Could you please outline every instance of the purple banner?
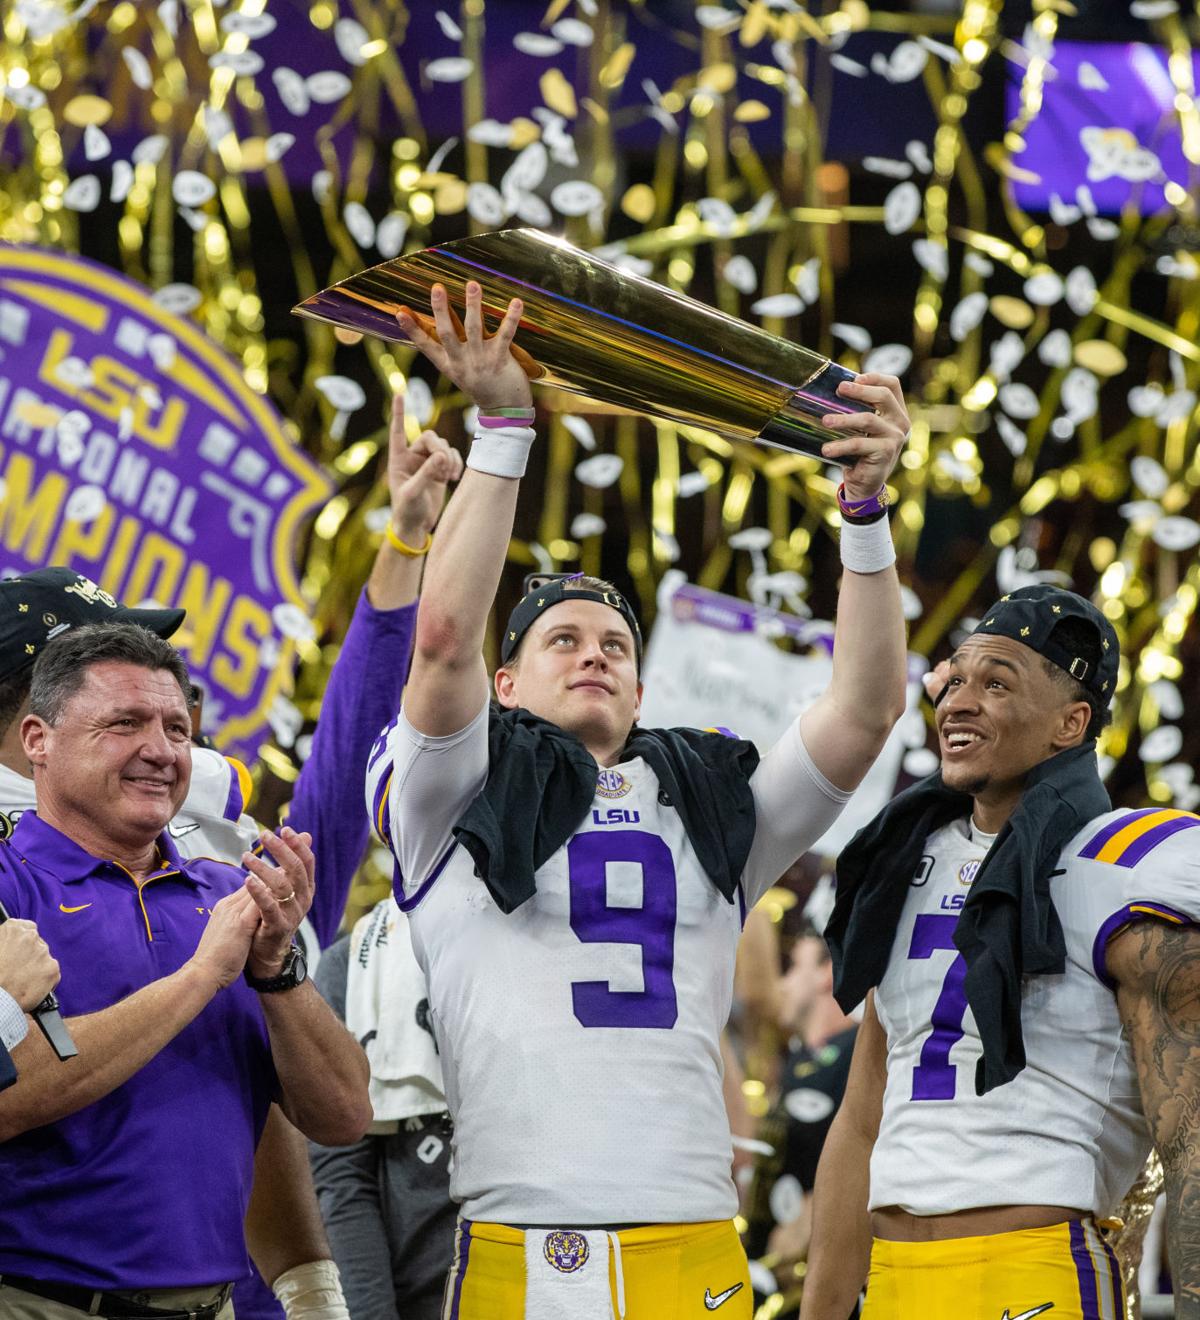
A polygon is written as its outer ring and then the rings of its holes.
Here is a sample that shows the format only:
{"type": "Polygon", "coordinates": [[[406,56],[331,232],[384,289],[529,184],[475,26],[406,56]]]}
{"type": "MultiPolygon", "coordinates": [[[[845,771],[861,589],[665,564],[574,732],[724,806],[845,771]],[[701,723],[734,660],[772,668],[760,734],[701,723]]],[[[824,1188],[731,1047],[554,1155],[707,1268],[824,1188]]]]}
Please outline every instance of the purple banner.
{"type": "Polygon", "coordinates": [[[72,567],[128,606],[149,600],[188,611],[177,641],[205,695],[204,726],[224,750],[248,760],[266,732],[268,713],[288,677],[296,639],[312,632],[297,581],[294,546],[298,527],[330,494],[326,477],[288,438],[270,402],[250,389],[236,363],[190,322],[159,305],[144,288],[105,267],[78,257],[32,247],[0,245],[0,568],[4,576],[49,564],[72,567]]]}

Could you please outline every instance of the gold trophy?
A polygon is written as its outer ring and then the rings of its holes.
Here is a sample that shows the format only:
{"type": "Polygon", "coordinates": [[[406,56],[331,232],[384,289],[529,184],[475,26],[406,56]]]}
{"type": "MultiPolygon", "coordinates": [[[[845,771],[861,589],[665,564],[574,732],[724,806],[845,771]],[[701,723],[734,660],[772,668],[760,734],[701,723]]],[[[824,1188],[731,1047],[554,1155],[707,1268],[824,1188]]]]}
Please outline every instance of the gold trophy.
{"type": "Polygon", "coordinates": [[[525,307],[513,347],[531,378],[598,402],[709,430],[728,439],[745,440],[819,457],[822,443],[842,436],[821,426],[823,415],[871,411],[869,406],[837,396],[837,385],[855,374],[822,356],[602,260],[557,238],[534,229],[507,229],[437,245],[362,271],[305,300],[293,309],[296,314],[364,334],[403,341],[394,313],[406,305],[418,316],[429,314],[431,286],[444,284],[452,305],[462,306],[465,283],[474,278],[483,288],[484,314],[500,318],[511,298],[519,296],[525,307]]]}

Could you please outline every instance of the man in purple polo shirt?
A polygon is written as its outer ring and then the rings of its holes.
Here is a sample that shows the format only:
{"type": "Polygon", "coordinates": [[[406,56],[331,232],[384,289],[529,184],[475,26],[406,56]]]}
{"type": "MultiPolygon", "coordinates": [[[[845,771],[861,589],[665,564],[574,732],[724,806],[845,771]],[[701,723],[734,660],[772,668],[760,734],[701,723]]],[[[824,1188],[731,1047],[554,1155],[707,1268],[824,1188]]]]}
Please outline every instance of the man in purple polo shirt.
{"type": "Polygon", "coordinates": [[[370,1118],[364,1056],[307,981],[291,941],[314,893],[310,837],[290,830],[263,839],[271,861],[243,855],[245,870],[206,859],[181,860],[165,828],[187,793],[191,768],[187,668],[169,644],[134,626],[74,629],[48,644],[35,667],[23,738],[37,787],[38,812],[23,815],[0,859],[0,898],[11,915],[37,921],[64,969],[59,1002],[81,1053],[63,1065],[34,1034],[13,1051],[22,1083],[0,1095],[0,1312],[4,1320],[95,1315],[231,1317],[227,1284],[245,1269],[242,1233],[256,1143],[272,1098],[306,1135],[331,1145],[358,1139],[370,1118]]]}

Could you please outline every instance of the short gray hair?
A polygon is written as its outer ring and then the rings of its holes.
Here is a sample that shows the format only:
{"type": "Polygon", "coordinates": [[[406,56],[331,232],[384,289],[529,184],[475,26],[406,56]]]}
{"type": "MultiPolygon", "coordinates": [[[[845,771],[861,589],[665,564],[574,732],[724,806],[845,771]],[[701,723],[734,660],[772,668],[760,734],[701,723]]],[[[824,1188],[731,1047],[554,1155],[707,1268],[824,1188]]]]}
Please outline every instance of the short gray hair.
{"type": "Polygon", "coordinates": [[[29,711],[51,725],[56,725],[66,705],[83,686],[91,665],[113,661],[169,672],[177,682],[188,709],[192,705],[190,680],[186,664],[178,651],[166,641],[143,627],[128,623],[105,623],[73,628],[53,639],[38,656],[33,667],[29,693],[29,711]]]}

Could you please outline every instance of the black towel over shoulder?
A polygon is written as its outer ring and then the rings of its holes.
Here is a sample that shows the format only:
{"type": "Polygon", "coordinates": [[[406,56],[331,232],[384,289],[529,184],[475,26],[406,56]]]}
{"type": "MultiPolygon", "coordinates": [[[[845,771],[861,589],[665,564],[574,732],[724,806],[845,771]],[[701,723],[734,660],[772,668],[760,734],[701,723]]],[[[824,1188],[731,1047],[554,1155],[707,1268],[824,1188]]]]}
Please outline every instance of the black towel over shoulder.
{"type": "MultiPolygon", "coordinates": [[[[985,857],[960,914],[953,939],[967,966],[964,988],[984,1046],[975,1077],[978,1095],[1015,1078],[1026,1062],[1021,1023],[1021,976],[1063,972],[1066,942],[1050,897],[1050,878],[1065,844],[1090,820],[1112,809],[1099,775],[1094,740],[1043,761],[1030,772],[1020,802],[985,857]]],[[[832,954],[836,999],[848,1012],[883,978],[906,896],[929,835],[954,819],[970,816],[973,801],[970,795],[946,788],[939,771],[905,790],[851,840],[838,859],[835,908],[824,933],[832,954]]]]}
{"type": "MultiPolygon", "coordinates": [[[[489,720],[489,773],[484,786],[454,827],[454,837],[466,848],[496,904],[508,914],[535,894],[535,872],[573,835],[586,818],[594,798],[599,767],[580,739],[565,730],[522,709],[502,711],[494,707],[489,720]]],[[[640,757],[650,766],[680,817],[702,867],[722,895],[732,903],[754,839],[756,818],[749,780],[760,759],[754,744],[720,734],[690,729],[634,729],[621,753],[621,762],[640,757]]]]}

